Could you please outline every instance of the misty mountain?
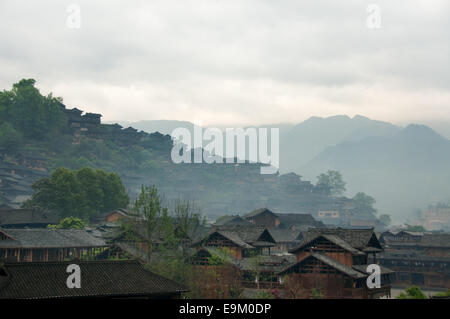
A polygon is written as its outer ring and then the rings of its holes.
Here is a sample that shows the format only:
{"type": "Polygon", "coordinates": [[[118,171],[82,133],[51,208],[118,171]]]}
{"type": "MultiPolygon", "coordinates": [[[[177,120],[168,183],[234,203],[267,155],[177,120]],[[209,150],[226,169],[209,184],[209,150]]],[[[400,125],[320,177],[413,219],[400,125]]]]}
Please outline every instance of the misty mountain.
{"type": "MultiPolygon", "coordinates": [[[[325,118],[313,117],[297,125],[285,123],[271,124],[259,126],[248,126],[250,127],[279,128],[280,142],[280,171],[284,173],[293,171],[304,165],[320,153],[327,147],[335,145],[345,141],[357,141],[370,136],[383,136],[393,134],[401,128],[389,123],[374,120],[358,115],[352,118],[342,115],[325,118]]],[[[132,122],[118,121],[117,123],[125,127],[130,126],[148,133],[159,132],[163,134],[169,134],[176,128],[180,127],[187,128],[193,136],[194,124],[186,121],[166,120],[142,120],[144,121],[132,122]]],[[[224,131],[225,127],[218,127],[224,131]]]]}
{"type": "Polygon", "coordinates": [[[388,213],[396,217],[407,217],[416,208],[422,208],[433,202],[440,201],[448,201],[450,197],[450,141],[427,126],[413,124],[394,133],[383,136],[372,136],[354,141],[346,141],[327,148],[306,164],[295,170],[307,178],[313,178],[318,174],[329,169],[336,169],[341,171],[347,184],[347,195],[353,196],[356,191],[363,191],[375,197],[377,201],[377,207],[381,213],[388,213]]]}
{"type": "Polygon", "coordinates": [[[400,128],[390,123],[374,120],[358,115],[352,118],[343,115],[339,115],[325,118],[317,117],[312,117],[294,127],[287,133],[281,136],[280,141],[280,164],[281,172],[285,172],[294,171],[306,164],[326,148],[347,141],[358,141],[370,136],[384,136],[391,135],[399,131],[400,128]]]}
{"type": "MultiPolygon", "coordinates": [[[[450,177],[450,141],[425,125],[409,125],[405,129],[387,122],[373,120],[359,115],[352,117],[339,115],[325,118],[313,117],[297,125],[283,124],[265,125],[264,127],[280,127],[280,172],[284,173],[293,171],[303,176],[303,180],[316,181],[317,175],[330,169],[336,169],[341,171],[347,184],[347,195],[352,196],[360,190],[376,198],[379,213],[389,213],[396,219],[408,217],[414,209],[422,209],[431,203],[438,201],[448,201],[450,197],[449,181],[450,177]]],[[[192,132],[195,124],[183,121],[143,121],[125,124],[147,132],[159,132],[169,134],[175,127],[186,127],[192,132]]]]}

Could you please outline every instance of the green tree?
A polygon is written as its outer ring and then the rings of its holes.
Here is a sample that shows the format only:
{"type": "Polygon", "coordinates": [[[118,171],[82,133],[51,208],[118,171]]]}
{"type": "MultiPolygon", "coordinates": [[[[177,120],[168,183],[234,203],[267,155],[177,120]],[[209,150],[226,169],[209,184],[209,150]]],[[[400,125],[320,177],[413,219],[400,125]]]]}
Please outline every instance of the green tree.
{"type": "Polygon", "coordinates": [[[400,299],[428,299],[428,297],[423,293],[419,287],[415,286],[409,288],[407,288],[405,292],[403,292],[398,296],[395,298],[400,299]]]}
{"type": "Polygon", "coordinates": [[[52,94],[45,96],[41,95],[39,91],[35,86],[35,79],[24,79],[14,84],[12,90],[0,92],[0,122],[8,122],[13,125],[15,129],[22,133],[25,138],[35,140],[49,138],[53,138],[66,128],[67,119],[61,108],[62,99],[53,97],[52,94]]]}
{"type": "Polygon", "coordinates": [[[313,288],[311,294],[311,298],[314,299],[322,299],[323,297],[323,296],[319,289],[315,288],[313,288]]]}
{"type": "MultiPolygon", "coordinates": [[[[142,185],[140,194],[135,201],[132,209],[135,214],[142,216],[144,220],[145,234],[146,240],[148,247],[147,252],[148,260],[150,260],[154,244],[154,239],[162,234],[162,227],[167,226],[168,220],[168,211],[167,207],[163,207],[162,199],[155,186],[148,186],[142,185]]],[[[170,229],[165,229],[166,236],[170,229]]]]}
{"type": "Polygon", "coordinates": [[[22,134],[13,127],[13,125],[7,122],[4,122],[4,123],[0,125],[0,148],[2,148],[8,150],[14,149],[16,147],[22,142],[22,134]]]}
{"type": "Polygon", "coordinates": [[[250,254],[250,258],[249,259],[250,263],[250,267],[255,276],[256,285],[257,289],[260,289],[261,271],[261,266],[263,259],[263,257],[256,250],[252,250],[249,254],[250,254]]]}
{"type": "Polygon", "coordinates": [[[374,217],[376,214],[377,210],[374,208],[375,200],[373,197],[362,192],[358,192],[353,198],[353,202],[354,204],[355,210],[359,215],[364,216],[374,217]]]}
{"type": "Polygon", "coordinates": [[[71,216],[62,219],[59,224],[53,225],[49,225],[46,227],[53,229],[82,229],[85,227],[85,223],[79,218],[71,216]]]}
{"type": "Polygon", "coordinates": [[[259,290],[253,297],[253,299],[274,299],[276,298],[274,294],[269,291],[265,290],[259,290]]]}
{"type": "Polygon", "coordinates": [[[85,168],[75,171],[60,167],[53,171],[50,177],[43,178],[38,180],[32,184],[33,193],[32,198],[23,204],[24,207],[33,208],[38,208],[55,212],[61,217],[73,216],[88,220],[100,214],[119,207],[126,207],[129,202],[129,198],[119,176],[115,173],[107,173],[101,170],[94,170],[90,168],[85,168]]]}
{"type": "Polygon", "coordinates": [[[189,244],[199,229],[206,224],[206,219],[202,217],[202,213],[200,207],[196,205],[194,201],[186,200],[177,200],[175,203],[175,207],[173,211],[173,216],[175,223],[175,234],[177,242],[182,246],[183,254],[186,258],[189,247],[188,243],[189,244]]]}
{"type": "Polygon", "coordinates": [[[450,297],[450,290],[446,290],[448,291],[436,293],[434,296],[437,297],[450,297]]]}
{"type": "Polygon", "coordinates": [[[317,185],[324,185],[330,188],[330,194],[333,196],[342,196],[343,194],[346,190],[346,184],[343,180],[342,176],[340,172],[335,170],[328,170],[326,173],[322,173],[317,177],[318,181],[317,180],[317,185]]]}

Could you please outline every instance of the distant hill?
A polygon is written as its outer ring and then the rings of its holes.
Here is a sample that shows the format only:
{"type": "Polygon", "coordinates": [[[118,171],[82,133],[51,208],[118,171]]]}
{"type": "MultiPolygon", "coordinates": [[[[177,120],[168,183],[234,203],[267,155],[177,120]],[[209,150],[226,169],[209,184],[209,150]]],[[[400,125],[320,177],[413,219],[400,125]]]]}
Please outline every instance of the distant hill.
{"type": "Polygon", "coordinates": [[[372,120],[362,116],[349,117],[342,115],[325,118],[313,117],[297,125],[277,124],[262,127],[280,127],[280,149],[281,173],[294,171],[304,177],[291,183],[283,184],[281,176],[266,176],[260,174],[260,164],[174,164],[171,160],[172,140],[168,134],[178,127],[185,127],[192,131],[195,124],[184,121],[155,120],[130,123],[118,121],[124,126],[100,123],[101,115],[68,108],[62,103],[62,98],[56,98],[51,95],[43,96],[36,87],[34,79],[24,79],[13,85],[13,90],[0,91],[0,204],[20,204],[31,192],[30,184],[37,179],[47,175],[59,166],[75,169],[85,166],[118,172],[132,197],[138,193],[142,184],[155,184],[170,198],[186,198],[199,200],[210,216],[250,211],[256,207],[270,207],[279,212],[301,212],[317,214],[318,210],[344,209],[348,200],[332,198],[314,185],[317,175],[330,169],[340,170],[347,184],[347,196],[352,196],[357,192],[362,191],[376,198],[379,212],[391,214],[394,220],[411,216],[412,211],[439,201],[446,202],[450,199],[450,141],[427,126],[421,125],[410,125],[404,128],[385,122],[372,120]]]}
{"type": "MultiPolygon", "coordinates": [[[[296,125],[286,124],[275,124],[262,127],[280,127],[280,173],[295,172],[314,182],[319,174],[330,169],[336,169],[341,171],[347,184],[347,195],[353,196],[357,191],[363,191],[376,198],[379,212],[391,214],[394,218],[408,218],[413,210],[420,209],[431,203],[441,200],[445,202],[450,199],[450,141],[427,126],[414,124],[403,128],[387,122],[374,120],[358,115],[352,118],[344,115],[339,115],[325,118],[313,117],[296,125]]],[[[192,131],[195,124],[184,121],[155,120],[120,124],[151,133],[157,131],[168,135],[175,127],[185,127],[192,131]]]]}
{"type": "Polygon", "coordinates": [[[382,213],[389,213],[397,217],[407,217],[414,209],[423,207],[432,202],[441,200],[448,201],[450,197],[450,141],[427,126],[413,124],[392,134],[381,136],[370,136],[359,140],[343,142],[327,148],[306,164],[296,169],[296,171],[311,179],[318,174],[328,169],[335,169],[340,170],[348,184],[348,190],[347,194],[352,195],[358,191],[363,191],[377,198],[377,206],[382,213]]]}
{"type": "MultiPolygon", "coordinates": [[[[344,115],[339,115],[326,118],[312,117],[297,125],[285,123],[271,124],[251,127],[280,128],[280,169],[282,173],[294,171],[315,157],[327,147],[335,145],[345,141],[357,141],[370,136],[383,136],[393,134],[402,128],[389,123],[370,119],[359,115],[352,118],[344,115]]],[[[187,128],[193,135],[194,124],[186,121],[166,120],[145,120],[136,122],[114,121],[109,123],[117,123],[125,127],[131,126],[136,129],[144,131],[148,133],[159,132],[163,134],[169,134],[176,128],[180,127],[187,128]]],[[[225,129],[225,127],[219,127],[219,129],[225,129]]]]}
{"type": "Polygon", "coordinates": [[[358,115],[352,118],[344,115],[339,115],[325,118],[317,117],[312,117],[294,127],[280,138],[280,164],[282,172],[295,171],[310,161],[327,147],[336,145],[345,141],[357,141],[370,136],[384,136],[391,135],[400,130],[400,128],[390,123],[373,120],[358,115]]]}
{"type": "Polygon", "coordinates": [[[17,207],[32,194],[32,183],[41,178],[47,176],[58,167],[77,169],[84,167],[98,168],[119,174],[132,200],[137,196],[143,185],[156,185],[167,200],[187,199],[196,201],[209,218],[229,214],[242,214],[260,207],[270,207],[275,211],[283,213],[307,213],[316,216],[319,209],[343,209],[349,206],[351,199],[330,197],[328,189],[297,178],[291,183],[284,182],[278,174],[268,175],[261,174],[261,163],[231,163],[215,164],[183,163],[177,164],[172,161],[173,142],[170,136],[155,132],[150,134],[139,130],[170,132],[175,127],[193,125],[188,122],[168,121],[150,121],[152,127],[139,126],[131,123],[123,123],[125,128],[118,124],[105,124],[101,122],[102,114],[93,113],[75,108],[66,107],[62,98],[51,95],[43,96],[35,85],[35,79],[23,79],[13,85],[13,89],[0,91],[0,206],[17,207]]]}

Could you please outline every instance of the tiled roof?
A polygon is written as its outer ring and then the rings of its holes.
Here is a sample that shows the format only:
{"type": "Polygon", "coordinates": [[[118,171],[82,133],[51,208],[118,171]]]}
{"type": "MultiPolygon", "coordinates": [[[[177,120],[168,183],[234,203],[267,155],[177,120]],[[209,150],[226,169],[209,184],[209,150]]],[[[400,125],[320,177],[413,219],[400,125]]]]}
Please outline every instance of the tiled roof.
{"type": "Polygon", "coordinates": [[[354,278],[363,278],[367,276],[367,275],[356,270],[346,265],[341,263],[335,259],[325,254],[319,253],[312,253],[311,255],[319,260],[332,267],[354,278]]]}
{"type": "Polygon", "coordinates": [[[4,233],[7,237],[12,238],[7,240],[0,240],[0,248],[11,248],[15,247],[22,248],[60,248],[69,247],[73,248],[78,247],[100,247],[107,246],[105,242],[98,238],[94,237],[84,230],[62,229],[0,229],[0,233],[4,233]]]}
{"type": "Polygon", "coordinates": [[[360,255],[364,253],[353,247],[341,238],[336,235],[326,234],[317,234],[317,233],[313,235],[315,236],[307,236],[302,239],[298,246],[290,250],[290,253],[295,253],[313,242],[318,239],[323,238],[333,243],[342,248],[355,255],[360,255]]]}
{"type": "Polygon", "coordinates": [[[445,233],[447,234],[424,234],[421,239],[419,243],[419,246],[430,247],[450,247],[450,233],[445,233]]]}
{"type": "Polygon", "coordinates": [[[195,243],[194,245],[201,245],[205,239],[216,233],[228,239],[237,245],[243,248],[254,248],[255,246],[262,247],[267,247],[274,246],[275,241],[271,235],[265,227],[255,226],[253,224],[249,226],[237,225],[231,225],[215,226],[210,230],[208,235],[203,238],[195,243]],[[264,234],[267,238],[263,238],[264,234]]]}
{"type": "Polygon", "coordinates": [[[297,238],[300,232],[301,231],[293,231],[286,229],[272,229],[271,228],[270,233],[277,243],[282,242],[298,242],[297,238]]]}
{"type": "Polygon", "coordinates": [[[362,250],[368,246],[371,239],[374,238],[376,244],[372,247],[382,248],[378,241],[374,232],[372,228],[366,229],[355,229],[333,228],[322,229],[314,228],[300,234],[299,237],[300,241],[299,247],[300,247],[309,242],[320,235],[333,235],[338,237],[344,241],[352,247],[357,249],[362,250]]]}
{"type": "Polygon", "coordinates": [[[314,258],[343,273],[351,277],[356,279],[363,278],[367,277],[367,274],[358,271],[348,266],[341,263],[335,259],[325,254],[316,252],[310,254],[306,256],[301,260],[296,263],[289,266],[279,273],[282,274],[289,272],[289,270],[295,267],[299,266],[311,258],[314,258]]]}
{"type": "Polygon", "coordinates": [[[266,208],[259,208],[261,209],[257,209],[243,216],[248,219],[249,218],[256,216],[265,212],[271,214],[275,215],[272,211],[266,208]]]}
{"type": "Polygon", "coordinates": [[[276,214],[280,222],[280,228],[287,228],[294,225],[298,227],[305,226],[307,226],[302,228],[305,228],[308,226],[313,227],[325,228],[325,225],[320,221],[315,220],[313,216],[310,214],[296,214],[292,213],[290,214],[276,214]]]}
{"type": "Polygon", "coordinates": [[[248,244],[240,238],[238,234],[234,232],[225,230],[217,230],[216,232],[224,237],[228,239],[237,245],[243,248],[253,248],[252,246],[248,244]]]}
{"type": "MultiPolygon", "coordinates": [[[[352,268],[362,273],[365,273],[369,275],[372,273],[367,272],[367,267],[370,265],[368,264],[364,265],[353,265],[352,268]]],[[[377,265],[381,268],[380,269],[382,275],[386,274],[390,274],[394,273],[394,271],[388,268],[381,265],[377,265]]]]}
{"type": "Polygon", "coordinates": [[[219,226],[226,225],[251,225],[251,223],[240,216],[238,215],[234,215],[236,216],[226,216],[222,217],[219,221],[216,221],[215,225],[219,226]]]}
{"type": "Polygon", "coordinates": [[[272,255],[270,256],[259,256],[256,258],[244,258],[238,261],[238,266],[241,270],[248,271],[253,271],[257,270],[263,272],[270,272],[277,273],[281,271],[289,265],[294,263],[297,257],[293,255],[288,255],[280,256],[272,255]]]}
{"type": "Polygon", "coordinates": [[[335,235],[331,235],[326,234],[322,235],[320,235],[334,243],[340,247],[356,255],[360,255],[364,254],[364,253],[354,248],[346,242],[339,237],[335,235]]]}
{"type": "Polygon", "coordinates": [[[377,256],[377,260],[393,260],[416,261],[425,261],[446,262],[450,262],[450,257],[440,256],[433,256],[425,255],[419,251],[413,250],[415,251],[408,250],[402,251],[404,250],[397,250],[395,251],[383,252],[377,256]]]}
{"type": "Polygon", "coordinates": [[[154,296],[180,293],[187,291],[184,287],[170,280],[148,271],[138,262],[133,260],[127,261],[93,261],[37,263],[27,263],[5,264],[3,268],[7,276],[0,276],[0,299],[36,299],[82,297],[115,297],[154,296]],[[68,265],[74,263],[79,264],[81,275],[81,288],[68,289],[66,282],[69,275],[66,271],[68,265]]]}
{"type": "Polygon", "coordinates": [[[29,224],[41,224],[39,225],[57,224],[59,221],[59,217],[55,214],[50,213],[36,210],[26,209],[7,209],[5,210],[0,210],[0,225],[3,226],[24,225],[29,224]]]}
{"type": "Polygon", "coordinates": [[[250,244],[250,245],[255,242],[262,241],[261,237],[266,231],[268,234],[268,242],[275,243],[275,241],[271,235],[270,231],[268,231],[266,227],[262,226],[256,226],[252,224],[248,226],[240,225],[227,225],[214,227],[214,229],[218,231],[230,233],[234,233],[238,237],[244,242],[250,244]]]}
{"type": "Polygon", "coordinates": [[[450,247],[450,233],[427,233],[409,232],[401,231],[396,233],[389,232],[383,233],[382,237],[384,240],[384,242],[388,242],[389,246],[403,246],[408,247],[406,246],[415,247],[440,247],[444,248],[446,247],[450,247]],[[395,241],[391,240],[387,241],[386,239],[387,235],[392,235],[396,236],[406,234],[415,236],[419,239],[408,241],[395,241]]]}

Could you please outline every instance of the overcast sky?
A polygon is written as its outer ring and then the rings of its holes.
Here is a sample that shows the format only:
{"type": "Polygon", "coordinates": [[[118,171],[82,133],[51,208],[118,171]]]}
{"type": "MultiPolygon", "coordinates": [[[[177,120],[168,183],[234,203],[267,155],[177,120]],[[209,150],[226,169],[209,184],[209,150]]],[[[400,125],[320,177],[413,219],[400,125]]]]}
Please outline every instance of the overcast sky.
{"type": "Polygon", "coordinates": [[[6,89],[22,78],[35,78],[42,93],[62,96],[67,106],[102,113],[104,121],[119,120],[168,119],[185,120],[204,125],[226,125],[231,126],[285,122],[297,123],[311,116],[350,115],[360,114],[371,118],[399,123],[437,120],[450,122],[450,0],[373,1],[227,0],[95,1],[46,1],[0,0],[0,89],[6,89]],[[368,28],[367,19],[374,11],[366,12],[370,3],[376,3],[381,10],[381,28],[368,28]],[[72,2],[80,7],[81,28],[68,28],[67,19],[73,23],[74,11],[66,12],[72,2]]]}

